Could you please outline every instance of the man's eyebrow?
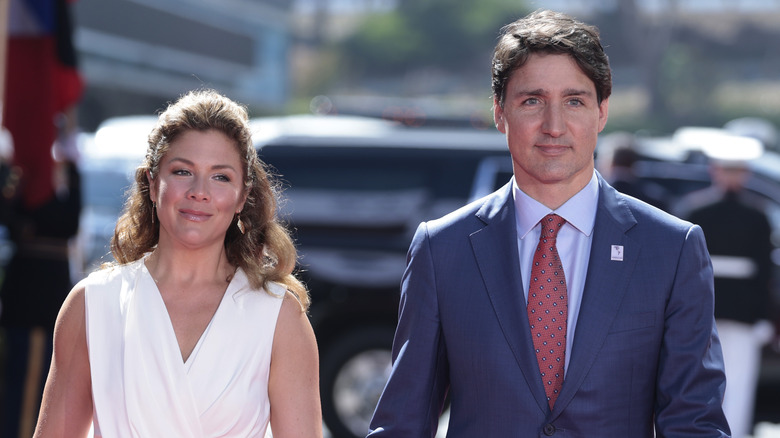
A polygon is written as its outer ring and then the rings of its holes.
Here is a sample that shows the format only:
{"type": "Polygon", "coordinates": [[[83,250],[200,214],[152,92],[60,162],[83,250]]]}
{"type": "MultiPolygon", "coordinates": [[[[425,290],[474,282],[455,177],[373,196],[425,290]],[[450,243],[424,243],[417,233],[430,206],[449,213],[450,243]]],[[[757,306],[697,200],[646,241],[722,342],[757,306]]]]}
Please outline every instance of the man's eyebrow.
{"type": "Polygon", "coordinates": [[[583,89],[579,89],[569,88],[570,89],[565,89],[563,95],[566,96],[593,96],[594,94],[592,91],[583,89]]]}
{"type": "MultiPolygon", "coordinates": [[[[595,94],[592,91],[584,89],[568,88],[563,91],[562,95],[567,96],[590,96],[595,94]]],[[[543,88],[537,88],[535,89],[523,89],[517,90],[516,95],[520,95],[537,96],[549,94],[549,92],[543,88]]]]}
{"type": "Polygon", "coordinates": [[[545,90],[541,88],[536,88],[538,89],[533,89],[529,90],[523,89],[517,90],[516,95],[542,95],[546,94],[545,90]]]}

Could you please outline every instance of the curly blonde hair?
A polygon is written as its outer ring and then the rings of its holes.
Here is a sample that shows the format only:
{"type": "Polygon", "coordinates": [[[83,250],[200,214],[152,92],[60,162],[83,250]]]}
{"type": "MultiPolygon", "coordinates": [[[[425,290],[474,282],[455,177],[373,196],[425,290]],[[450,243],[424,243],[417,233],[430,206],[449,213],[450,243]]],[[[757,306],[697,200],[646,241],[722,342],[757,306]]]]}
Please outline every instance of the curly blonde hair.
{"type": "Polygon", "coordinates": [[[258,157],[253,145],[247,108],[211,89],[202,89],[188,92],[162,112],[148,138],[148,146],[145,158],[135,173],[135,182],[129,191],[122,213],[117,223],[111,242],[111,251],[117,263],[124,264],[136,261],[155,248],[159,239],[159,221],[154,218],[156,212],[149,195],[149,183],[147,172],[153,177],[158,176],[160,162],[178,136],[190,130],[202,131],[215,130],[225,134],[235,144],[244,167],[244,182],[247,198],[240,217],[246,233],[241,233],[236,225],[237,216],[225,234],[224,245],[228,261],[245,272],[253,288],[258,289],[270,281],[282,283],[296,296],[305,311],[311,302],[307,289],[294,274],[297,260],[297,251],[287,230],[280,222],[277,215],[277,206],[280,186],[266,170],[266,166],[258,157]]]}

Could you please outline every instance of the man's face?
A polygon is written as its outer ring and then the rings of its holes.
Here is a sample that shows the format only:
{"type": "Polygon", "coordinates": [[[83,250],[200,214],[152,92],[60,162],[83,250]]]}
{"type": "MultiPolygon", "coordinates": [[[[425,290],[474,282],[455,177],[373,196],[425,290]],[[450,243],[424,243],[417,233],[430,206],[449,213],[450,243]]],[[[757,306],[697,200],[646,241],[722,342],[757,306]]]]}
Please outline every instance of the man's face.
{"type": "Polygon", "coordinates": [[[728,192],[738,192],[743,189],[746,182],[750,175],[750,170],[746,164],[742,165],[735,164],[729,165],[712,164],[710,172],[714,183],[722,190],[728,192]]]}
{"type": "Polygon", "coordinates": [[[494,116],[498,130],[505,134],[513,161],[513,170],[518,186],[528,195],[540,201],[551,190],[572,196],[585,186],[591,178],[594,166],[593,156],[598,136],[606,124],[608,111],[608,99],[598,104],[595,85],[583,72],[570,56],[562,54],[532,54],[524,65],[514,72],[507,83],[504,108],[494,105],[494,116]]]}

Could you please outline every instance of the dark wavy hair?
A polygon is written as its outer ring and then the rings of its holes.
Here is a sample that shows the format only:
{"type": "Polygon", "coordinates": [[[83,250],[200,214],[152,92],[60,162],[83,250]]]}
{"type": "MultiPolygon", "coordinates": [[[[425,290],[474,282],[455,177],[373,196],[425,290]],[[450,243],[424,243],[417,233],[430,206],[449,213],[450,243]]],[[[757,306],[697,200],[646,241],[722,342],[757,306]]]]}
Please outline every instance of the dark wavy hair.
{"type": "Polygon", "coordinates": [[[612,80],[609,62],[600,41],[599,31],[596,27],[580,22],[565,14],[547,10],[539,10],[503,27],[493,54],[492,65],[492,88],[494,101],[503,109],[507,84],[513,72],[525,64],[530,54],[535,53],[564,54],[571,56],[581,69],[594,83],[599,104],[611,95],[612,87],[612,80]]]}
{"type": "Polygon", "coordinates": [[[147,172],[154,178],[158,175],[160,163],[174,141],[185,132],[194,130],[201,131],[216,130],[226,135],[237,148],[244,170],[244,185],[247,198],[240,217],[245,229],[244,235],[238,230],[236,217],[226,232],[224,245],[228,261],[245,272],[253,288],[259,289],[269,281],[282,283],[295,294],[304,310],[308,308],[310,301],[306,288],[293,274],[297,260],[297,251],[288,232],[278,219],[277,208],[280,184],[271,177],[264,164],[258,157],[253,145],[247,108],[213,90],[202,89],[189,92],[170,105],[160,115],[157,123],[148,136],[148,146],[145,158],[135,173],[135,182],[129,192],[111,242],[111,251],[116,261],[121,264],[136,261],[155,248],[159,239],[159,221],[153,217],[156,213],[149,195],[149,183],[147,172]]]}

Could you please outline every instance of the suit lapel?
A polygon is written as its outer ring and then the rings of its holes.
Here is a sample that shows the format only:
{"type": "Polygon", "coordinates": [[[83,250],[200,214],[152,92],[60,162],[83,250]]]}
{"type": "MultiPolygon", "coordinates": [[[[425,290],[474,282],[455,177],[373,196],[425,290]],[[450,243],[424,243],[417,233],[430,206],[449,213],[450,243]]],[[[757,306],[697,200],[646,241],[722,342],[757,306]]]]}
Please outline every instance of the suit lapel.
{"type": "Polygon", "coordinates": [[[600,351],[610,327],[617,313],[641,249],[638,243],[632,240],[626,233],[636,222],[629,208],[614,189],[599,177],[599,200],[586,280],[569,364],[561,393],[556,403],[554,412],[561,412],[570,401],[584,380],[600,351]],[[622,246],[622,260],[612,260],[612,245],[622,246]]]}
{"type": "Polygon", "coordinates": [[[519,262],[515,216],[510,183],[489,200],[485,204],[476,214],[485,224],[483,228],[470,235],[471,244],[489,298],[502,331],[530,389],[541,409],[547,410],[547,402],[532,344],[519,266],[519,262]]]}

